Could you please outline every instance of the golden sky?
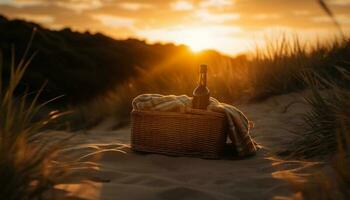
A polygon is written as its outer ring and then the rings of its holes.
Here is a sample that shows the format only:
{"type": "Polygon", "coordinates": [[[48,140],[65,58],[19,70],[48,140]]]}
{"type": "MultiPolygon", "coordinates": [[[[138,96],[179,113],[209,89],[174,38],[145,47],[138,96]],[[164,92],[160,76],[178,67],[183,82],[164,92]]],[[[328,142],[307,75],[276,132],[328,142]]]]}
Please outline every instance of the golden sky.
{"type": "MultiPolygon", "coordinates": [[[[0,13],[11,18],[21,18],[36,22],[53,29],[68,27],[78,31],[100,32],[116,38],[136,37],[152,42],[173,42],[179,44],[188,44],[193,50],[212,49],[231,55],[253,49],[255,44],[261,44],[265,39],[277,36],[282,33],[296,33],[307,39],[319,37],[321,38],[336,34],[337,31],[331,21],[320,8],[315,0],[0,0],[0,13]]],[[[345,32],[350,32],[350,0],[326,0],[345,32]]]]}

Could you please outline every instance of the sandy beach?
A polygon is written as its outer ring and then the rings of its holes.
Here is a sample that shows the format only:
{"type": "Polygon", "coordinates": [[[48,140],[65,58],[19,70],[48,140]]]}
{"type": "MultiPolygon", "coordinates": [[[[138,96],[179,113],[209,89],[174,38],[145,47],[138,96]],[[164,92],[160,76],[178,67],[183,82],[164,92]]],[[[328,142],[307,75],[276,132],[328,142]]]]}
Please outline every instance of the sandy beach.
{"type": "Polygon", "coordinates": [[[93,143],[112,148],[122,149],[126,153],[114,152],[107,152],[102,154],[98,162],[101,166],[97,172],[91,175],[93,179],[86,184],[75,183],[58,186],[59,188],[68,190],[72,194],[92,200],[137,199],[199,199],[203,200],[220,199],[269,199],[293,195],[292,191],[283,177],[291,172],[305,167],[306,163],[294,162],[283,162],[272,156],[273,152],[282,149],[285,143],[291,140],[296,136],[288,130],[295,130],[302,119],[302,114],[306,112],[308,108],[300,93],[291,94],[272,97],[260,103],[237,105],[256,125],[252,131],[252,137],[263,147],[256,156],[241,160],[233,159],[210,160],[185,157],[172,157],[154,154],[143,154],[132,152],[129,147],[130,141],[130,127],[117,130],[110,130],[113,125],[113,121],[107,121],[79,136],[79,140],[83,143],[93,143]]]}
{"type": "Polygon", "coordinates": [[[120,200],[324,200],[350,199],[350,12],[350,0],[282,1],[190,0],[0,0],[0,200],[120,200]],[[141,150],[166,153],[164,154],[141,152],[141,150]]]}

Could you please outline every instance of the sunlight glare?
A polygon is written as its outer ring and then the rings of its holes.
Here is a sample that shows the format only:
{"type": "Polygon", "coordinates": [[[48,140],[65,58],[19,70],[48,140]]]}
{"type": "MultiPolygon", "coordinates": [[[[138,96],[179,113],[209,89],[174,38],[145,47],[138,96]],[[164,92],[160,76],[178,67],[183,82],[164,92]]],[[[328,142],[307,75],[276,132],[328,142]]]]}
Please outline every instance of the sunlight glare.
{"type": "Polygon", "coordinates": [[[190,47],[192,51],[197,52],[207,49],[209,49],[213,46],[212,45],[211,43],[214,36],[208,31],[204,29],[194,29],[192,30],[186,30],[182,31],[179,35],[178,41],[180,41],[190,47]]]}
{"type": "Polygon", "coordinates": [[[228,54],[233,55],[239,52],[246,50],[248,46],[248,39],[242,37],[242,29],[236,26],[228,27],[217,25],[213,26],[205,25],[202,26],[189,24],[165,29],[147,30],[140,32],[140,37],[147,39],[148,42],[166,41],[173,42],[176,44],[183,44],[188,46],[193,52],[197,52],[210,49],[213,50],[217,50],[228,54]]]}

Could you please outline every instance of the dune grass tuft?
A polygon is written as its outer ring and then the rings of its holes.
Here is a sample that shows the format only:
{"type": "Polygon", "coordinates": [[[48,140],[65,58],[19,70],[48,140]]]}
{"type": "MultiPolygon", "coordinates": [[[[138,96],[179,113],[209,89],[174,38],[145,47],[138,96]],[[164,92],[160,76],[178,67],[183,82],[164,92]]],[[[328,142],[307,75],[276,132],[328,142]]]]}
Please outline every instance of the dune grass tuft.
{"type": "Polygon", "coordinates": [[[350,199],[350,173],[349,169],[350,163],[350,128],[348,122],[339,122],[341,123],[336,132],[336,152],[328,162],[324,163],[322,167],[318,169],[313,169],[312,173],[307,176],[304,176],[303,181],[298,181],[294,179],[288,180],[295,192],[296,192],[294,196],[286,199],[293,199],[316,200],[345,200],[350,199]]]}
{"type": "Polygon", "coordinates": [[[334,74],[322,74],[313,72],[304,74],[305,80],[312,92],[311,96],[307,97],[306,100],[311,107],[311,110],[305,114],[304,123],[299,131],[300,133],[299,138],[290,144],[288,150],[282,153],[288,152],[289,156],[300,159],[318,159],[326,157],[329,159],[322,159],[323,163],[322,167],[314,170],[301,182],[293,179],[289,180],[293,189],[297,192],[295,196],[289,199],[302,199],[308,200],[318,199],[323,200],[334,199],[345,200],[350,198],[350,173],[349,169],[350,163],[350,113],[349,111],[350,105],[349,101],[350,97],[350,67],[348,61],[344,61],[342,67],[333,65],[334,73],[340,75],[335,78],[334,74]]]}
{"type": "Polygon", "coordinates": [[[287,154],[292,157],[305,158],[319,157],[335,153],[337,149],[337,140],[341,139],[342,141],[346,141],[344,137],[345,133],[341,133],[341,136],[336,137],[340,127],[350,124],[350,114],[349,110],[350,106],[349,102],[350,96],[350,91],[348,87],[350,83],[350,67],[346,66],[347,67],[334,67],[342,76],[342,78],[338,78],[334,80],[334,77],[330,77],[329,76],[324,77],[316,73],[308,73],[305,75],[305,79],[312,92],[311,97],[304,97],[312,109],[304,115],[304,122],[299,131],[298,137],[295,141],[288,145],[288,150],[283,152],[283,154],[287,154]]]}
{"type": "MultiPolygon", "coordinates": [[[[52,139],[52,135],[44,129],[50,124],[52,119],[60,116],[60,113],[55,113],[44,118],[39,119],[36,117],[42,108],[50,102],[38,104],[38,100],[41,90],[36,94],[27,94],[19,95],[14,93],[34,55],[27,57],[28,48],[23,57],[16,65],[14,56],[13,56],[9,74],[2,74],[3,68],[0,61],[0,186],[0,199],[12,200],[51,199],[56,199],[53,193],[55,185],[63,182],[68,177],[75,173],[77,169],[89,168],[94,167],[94,163],[86,162],[86,159],[80,159],[82,155],[73,151],[72,148],[76,149],[80,147],[70,140],[71,136],[68,135],[61,138],[52,139]],[[10,77],[5,81],[3,77],[10,77]]],[[[57,198],[62,199],[62,197],[57,198]]]]}

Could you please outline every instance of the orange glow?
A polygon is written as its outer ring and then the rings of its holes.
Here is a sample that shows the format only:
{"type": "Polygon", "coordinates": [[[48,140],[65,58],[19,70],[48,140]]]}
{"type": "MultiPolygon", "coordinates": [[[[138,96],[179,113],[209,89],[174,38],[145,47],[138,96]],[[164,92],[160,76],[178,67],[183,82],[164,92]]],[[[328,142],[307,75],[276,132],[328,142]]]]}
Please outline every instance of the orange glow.
{"type": "MultiPolygon", "coordinates": [[[[251,46],[262,41],[273,32],[296,33],[306,40],[317,38],[326,38],[338,33],[331,20],[319,7],[315,1],[285,1],[277,2],[272,6],[264,1],[248,0],[244,1],[232,0],[203,0],[199,1],[187,0],[126,1],[76,0],[54,1],[50,0],[0,0],[0,13],[10,18],[20,18],[40,23],[45,26],[54,29],[60,29],[64,27],[68,27],[76,31],[95,33],[99,32],[118,39],[133,38],[140,38],[152,43],[164,43],[168,42],[187,45],[195,52],[207,49],[213,49],[229,55],[234,55],[252,50],[251,46]],[[63,10],[66,15],[61,15],[63,10]]],[[[338,21],[345,33],[350,33],[349,13],[345,6],[350,7],[348,0],[335,0],[330,3],[338,21]]]]}
{"type": "Polygon", "coordinates": [[[183,31],[185,36],[184,38],[178,38],[176,39],[187,45],[191,48],[192,51],[197,52],[207,49],[211,48],[211,42],[213,38],[210,33],[209,31],[201,30],[200,30],[196,29],[198,30],[193,30],[183,31]]]}

